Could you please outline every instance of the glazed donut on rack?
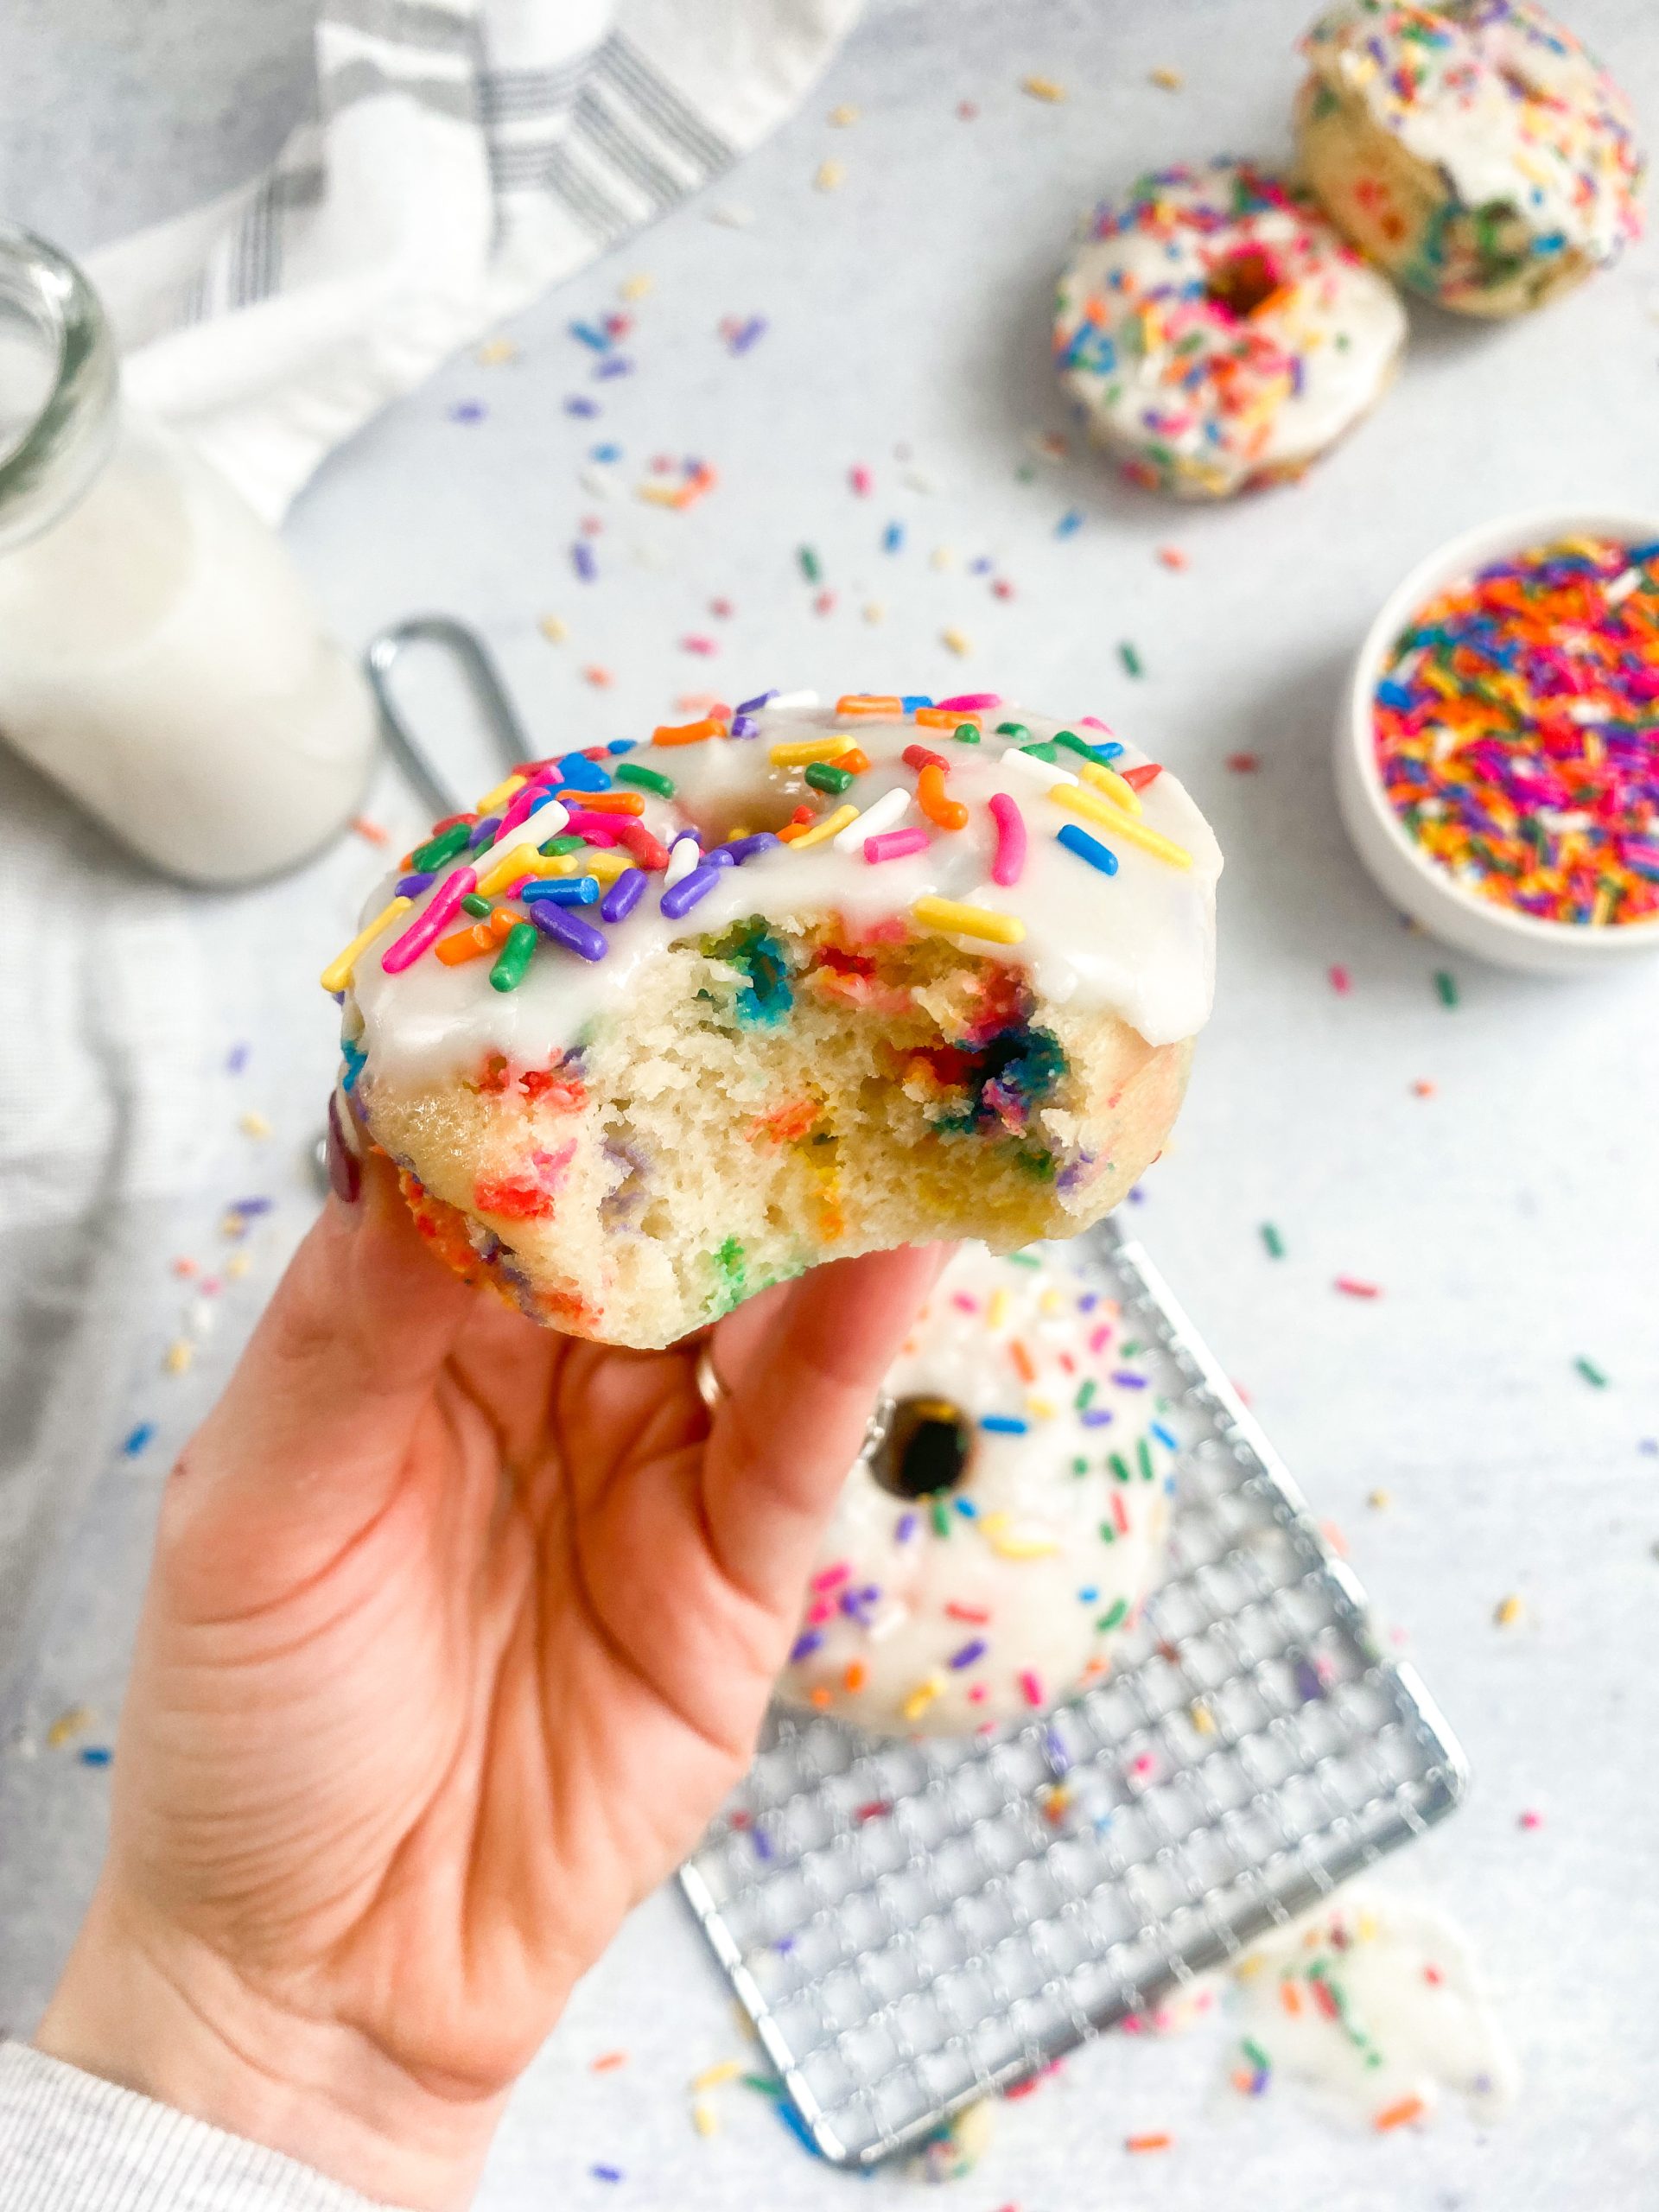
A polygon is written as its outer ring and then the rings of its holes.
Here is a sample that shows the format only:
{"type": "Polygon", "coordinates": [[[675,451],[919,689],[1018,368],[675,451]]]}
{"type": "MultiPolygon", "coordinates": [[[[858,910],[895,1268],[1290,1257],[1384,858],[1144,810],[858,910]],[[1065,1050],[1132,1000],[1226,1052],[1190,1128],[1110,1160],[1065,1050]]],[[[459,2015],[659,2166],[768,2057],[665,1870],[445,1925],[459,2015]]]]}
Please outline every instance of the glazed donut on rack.
{"type": "Polygon", "coordinates": [[[342,1105],[400,1166],[406,1198],[437,1251],[550,1326],[639,1347],[671,1342],[762,1287],[829,1257],[972,1233],[1003,1249],[1086,1226],[1116,1202],[1163,1146],[1210,1002],[1217,846],[1176,778],[1086,719],[1071,726],[1017,714],[988,694],[944,701],[849,694],[830,709],[766,694],[730,713],[526,765],[467,814],[441,824],[370,902],[365,926],[322,978],[343,1003],[342,1105]]]}

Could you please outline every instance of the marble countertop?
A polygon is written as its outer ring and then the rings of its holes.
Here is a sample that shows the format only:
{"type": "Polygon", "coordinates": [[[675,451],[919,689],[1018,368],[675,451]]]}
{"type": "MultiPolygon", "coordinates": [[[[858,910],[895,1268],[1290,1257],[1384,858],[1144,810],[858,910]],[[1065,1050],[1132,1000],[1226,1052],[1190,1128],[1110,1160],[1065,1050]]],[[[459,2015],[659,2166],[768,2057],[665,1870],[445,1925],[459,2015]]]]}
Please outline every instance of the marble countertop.
{"type": "MultiPolygon", "coordinates": [[[[1390,2205],[1619,2208],[1647,2202],[1658,2159],[1659,1917],[1649,1866],[1659,1788],[1647,1698],[1659,1653],[1659,1342],[1652,1257],[1659,1246],[1659,967],[1570,986],[1526,981],[1450,956],[1401,925],[1358,869],[1338,823],[1327,760],[1344,667],[1379,601],[1408,565],[1449,534],[1506,510],[1599,499],[1659,516],[1659,283],[1650,247],[1535,323],[1485,330],[1415,309],[1405,373],[1371,422],[1301,487],[1208,512],[1125,491],[1087,454],[1041,458],[1037,440],[1067,425],[1046,362],[1048,293],[1076,215],[1142,167],[1220,149],[1280,153],[1306,0],[919,1],[876,11],[799,118],[740,172],[512,325],[512,359],[458,361],[331,460],[292,518],[290,540],[348,639],[415,610],[452,610],[490,639],[537,739],[550,747],[636,733],[687,692],[978,687],[1119,724],[1186,779],[1225,848],[1219,998],[1176,1141],[1148,1180],[1137,1224],[1463,1736],[1476,1776],[1468,1806],[1385,1878],[1448,1910],[1478,1948],[1526,2073],[1519,2109],[1489,2129],[1460,2116],[1380,2138],[1331,2126],[1286,2090],[1250,2103],[1231,2094],[1220,2034],[1103,2042],[997,2118],[987,2159],[949,2198],[966,2212],[1094,2203],[1251,2212],[1390,2205]],[[569,321],[608,310],[638,274],[629,377],[599,382],[569,321]],[[655,455],[711,462],[718,486],[683,514],[634,497],[655,455]],[[1124,2136],[1155,2129],[1174,2139],[1158,2158],[1126,2158],[1124,2136]],[[578,580],[569,547],[589,516],[597,578],[578,580]],[[754,317],[766,331],[734,353],[721,325],[754,317]],[[1065,87],[1058,105],[1021,93],[1031,72],[1065,87]],[[1375,1300],[1338,1294],[1339,1274],[1375,1281],[1375,1300]]],[[[109,1740],[166,1455],[206,1406],[315,1196],[306,1152],[333,1064],[330,1012],[314,988],[377,863],[356,837],[297,878],[240,897],[194,899],[211,1033],[246,1057],[204,1087],[200,1160],[156,1266],[156,1325],[135,1367],[131,1417],[156,1436],[109,1469],[72,1555],[19,1731],[0,1760],[0,2018],[25,2028],[43,2000],[97,1869],[106,1778],[46,1733],[66,1707],[92,1709],[80,1745],[109,1740]],[[252,1187],[276,1198],[211,1310],[167,1271],[177,1255],[219,1267],[226,1200],[252,1187]],[[198,1349],[188,1375],[160,1371],[181,1327],[198,1349]]],[[[606,2204],[899,2205],[910,2183],[846,2178],[807,2158],[760,2097],[723,2090],[716,2136],[692,2133],[686,2082],[741,2048],[728,1995],[676,1893],[644,1904],[589,1979],[513,2101],[480,2201],[493,2212],[606,2204]]],[[[1659,118],[1659,54],[1646,0],[1575,0],[1571,16],[1659,118]]],[[[387,776],[368,810],[402,837],[416,810],[387,776]]],[[[457,726],[439,741],[464,783],[486,766],[482,745],[457,726]]],[[[453,726],[436,685],[418,701],[429,727],[453,726]]]]}

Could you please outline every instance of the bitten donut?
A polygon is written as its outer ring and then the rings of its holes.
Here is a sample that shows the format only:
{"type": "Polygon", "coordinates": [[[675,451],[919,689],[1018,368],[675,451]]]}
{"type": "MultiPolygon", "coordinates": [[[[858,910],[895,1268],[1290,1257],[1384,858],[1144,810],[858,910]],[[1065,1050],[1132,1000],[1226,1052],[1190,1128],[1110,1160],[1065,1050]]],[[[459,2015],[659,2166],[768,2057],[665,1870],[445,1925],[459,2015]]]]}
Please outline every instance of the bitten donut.
{"type": "Polygon", "coordinates": [[[1443,0],[1441,6],[1385,4],[1385,0],[1343,0],[1316,24],[1302,43],[1311,72],[1300,94],[1297,118],[1301,160],[1319,200],[1353,243],[1403,283],[1452,310],[1497,318],[1534,308],[1576,284],[1640,233],[1643,163],[1627,97],[1571,34],[1529,0],[1443,0]]]}
{"type": "Polygon", "coordinates": [[[658,1346],[718,1316],[753,1291],[826,1258],[972,1233],[1004,1249],[1086,1226],[1117,1200],[1163,1146],[1211,998],[1216,843],[1176,778],[1085,721],[1072,728],[1016,714],[987,694],[946,700],[847,695],[832,709],[766,695],[726,714],[525,766],[465,816],[440,825],[371,903],[371,920],[322,978],[343,999],[346,1102],[403,1170],[407,1198],[439,1253],[551,1326],[618,1344],[658,1346]]]}
{"type": "Polygon", "coordinates": [[[1096,441],[1121,458],[1131,480],[1182,497],[1218,499],[1297,477],[1369,411],[1392,377],[1405,342],[1406,320],[1397,296],[1351,248],[1306,194],[1244,162],[1222,160],[1145,175],[1122,201],[1102,206],[1059,287],[1053,344],[1060,373],[1096,441]]]}
{"type": "Polygon", "coordinates": [[[1068,1267],[1031,1254],[999,1257],[970,1244],[954,1257],[884,1386],[890,1408],[886,1435],[852,1470],[821,1547],[804,1620],[779,1688],[785,1701],[832,1712],[874,1732],[963,1733],[1042,1711],[1106,1669],[1112,1642],[1132,1623],[1160,1561],[1168,1518],[1173,1442],[1116,1304],[1068,1267]]]}

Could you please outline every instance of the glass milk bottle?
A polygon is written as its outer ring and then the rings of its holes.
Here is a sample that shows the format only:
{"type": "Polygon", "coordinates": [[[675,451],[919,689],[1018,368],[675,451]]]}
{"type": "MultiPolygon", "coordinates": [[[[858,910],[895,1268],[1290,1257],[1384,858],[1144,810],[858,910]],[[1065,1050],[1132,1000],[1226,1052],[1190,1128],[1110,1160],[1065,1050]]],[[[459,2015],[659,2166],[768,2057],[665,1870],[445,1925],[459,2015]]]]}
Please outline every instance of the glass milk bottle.
{"type": "Polygon", "coordinates": [[[97,297],[74,265],[30,234],[0,224],[0,736],[158,869],[200,885],[240,885],[295,865],[330,840],[358,806],[370,772],[376,725],[366,689],[353,661],[329,637],[286,549],[228,484],[166,430],[123,414],[113,342],[97,297]]]}

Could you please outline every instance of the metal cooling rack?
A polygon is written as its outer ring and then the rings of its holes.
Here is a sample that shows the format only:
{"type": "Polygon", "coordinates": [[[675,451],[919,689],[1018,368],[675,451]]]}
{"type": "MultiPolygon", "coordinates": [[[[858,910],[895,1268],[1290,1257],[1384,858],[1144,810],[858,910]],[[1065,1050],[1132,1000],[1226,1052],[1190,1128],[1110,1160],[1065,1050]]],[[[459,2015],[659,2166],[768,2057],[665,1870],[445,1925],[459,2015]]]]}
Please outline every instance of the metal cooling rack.
{"type": "Polygon", "coordinates": [[[865,2168],[917,2145],[961,2106],[1012,2084],[1236,1952],[1453,1809],[1467,1784],[1464,1755],[1414,1670],[1382,1649],[1359,1582],[1322,1539],[1300,1493],[1140,1245],[1108,1223],[1089,1246],[1181,1434],[1178,1491],[1165,1579],[1105,1678],[1047,1717],[991,1738],[877,1741],[830,1719],[774,1714],[748,1777],[680,1874],[685,1893],[811,2141],[832,2164],[865,2168]]]}

